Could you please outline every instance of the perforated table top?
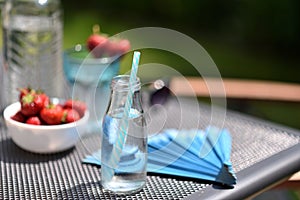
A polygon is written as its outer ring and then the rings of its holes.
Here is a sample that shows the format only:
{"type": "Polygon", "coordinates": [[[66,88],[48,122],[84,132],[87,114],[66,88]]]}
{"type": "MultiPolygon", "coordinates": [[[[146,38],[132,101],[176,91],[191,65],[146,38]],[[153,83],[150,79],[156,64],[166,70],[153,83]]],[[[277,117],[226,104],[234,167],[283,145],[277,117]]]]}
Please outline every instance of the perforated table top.
{"type": "MultiPolygon", "coordinates": [[[[119,196],[103,191],[100,184],[100,168],[82,163],[84,156],[91,153],[100,147],[100,134],[85,135],[75,147],[63,153],[42,155],[25,151],[15,145],[7,133],[2,119],[1,118],[0,139],[0,199],[158,199],[180,199],[187,198],[194,199],[214,197],[216,199],[228,198],[233,199],[242,199],[295,172],[300,169],[300,136],[299,132],[234,112],[227,112],[224,127],[230,131],[233,141],[231,158],[234,170],[237,174],[237,184],[234,189],[223,190],[215,188],[210,183],[194,180],[164,176],[148,175],[146,185],[143,190],[133,195],[119,196]],[[255,186],[251,183],[259,181],[255,186]],[[275,169],[277,173],[271,174],[275,169]]],[[[153,108],[146,110],[149,120],[149,130],[153,132],[166,128],[205,128],[211,121],[211,107],[201,104],[193,104],[188,98],[181,101],[171,100],[162,107],[153,108]]],[[[217,113],[224,113],[221,108],[217,113]]]]}

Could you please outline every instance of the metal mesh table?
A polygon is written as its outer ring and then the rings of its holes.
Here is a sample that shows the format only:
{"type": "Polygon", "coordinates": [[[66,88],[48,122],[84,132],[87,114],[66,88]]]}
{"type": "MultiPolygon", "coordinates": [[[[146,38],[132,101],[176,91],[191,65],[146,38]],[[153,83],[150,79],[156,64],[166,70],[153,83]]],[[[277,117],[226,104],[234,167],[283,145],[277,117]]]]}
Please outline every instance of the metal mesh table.
{"type": "MultiPolygon", "coordinates": [[[[234,112],[227,112],[224,126],[229,129],[233,139],[232,150],[232,163],[237,176],[237,184],[234,189],[218,189],[208,182],[165,176],[148,175],[146,185],[142,191],[128,196],[119,196],[103,191],[100,184],[100,168],[82,163],[84,156],[99,148],[100,140],[99,134],[86,135],[75,147],[63,153],[42,155],[25,151],[16,146],[8,135],[1,118],[0,139],[0,199],[127,199],[178,199],[187,198],[194,199],[205,198],[222,199],[226,198],[233,199],[240,199],[248,196],[295,172],[300,169],[300,134],[296,131],[234,112]]],[[[210,107],[202,104],[193,104],[187,98],[182,101],[169,100],[163,108],[159,107],[148,110],[150,121],[149,130],[155,131],[164,128],[177,128],[179,124],[181,128],[205,128],[210,121],[210,107]],[[154,124],[163,121],[161,128],[154,124]],[[201,114],[197,113],[194,109],[199,109],[201,114]]]]}

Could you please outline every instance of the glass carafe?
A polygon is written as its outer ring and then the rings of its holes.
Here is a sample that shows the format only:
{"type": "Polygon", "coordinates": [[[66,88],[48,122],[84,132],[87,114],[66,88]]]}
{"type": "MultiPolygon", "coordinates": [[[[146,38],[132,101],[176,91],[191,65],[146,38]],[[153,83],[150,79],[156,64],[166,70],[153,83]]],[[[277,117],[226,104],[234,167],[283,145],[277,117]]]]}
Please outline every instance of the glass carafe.
{"type": "Polygon", "coordinates": [[[61,97],[65,98],[67,93],[65,86],[62,64],[62,46],[63,28],[62,11],[59,0],[5,0],[2,6],[2,19],[3,41],[3,62],[1,66],[1,108],[9,104],[18,100],[18,88],[30,87],[34,89],[38,89],[42,90],[52,97],[61,97]]]}

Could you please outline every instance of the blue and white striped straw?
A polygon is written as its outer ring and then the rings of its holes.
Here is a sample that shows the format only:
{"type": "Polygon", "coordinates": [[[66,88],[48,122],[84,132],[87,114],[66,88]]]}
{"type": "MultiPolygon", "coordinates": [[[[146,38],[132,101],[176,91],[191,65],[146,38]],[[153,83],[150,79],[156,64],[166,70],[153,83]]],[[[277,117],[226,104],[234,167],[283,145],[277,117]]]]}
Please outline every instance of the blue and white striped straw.
{"type": "Polygon", "coordinates": [[[108,166],[105,173],[102,174],[104,175],[106,180],[110,180],[113,177],[115,168],[116,168],[120,160],[121,155],[123,148],[125,142],[127,137],[127,132],[129,124],[129,119],[130,111],[132,104],[134,91],[133,88],[135,81],[136,83],[137,76],[138,66],[140,58],[140,52],[136,51],[135,50],[133,57],[133,59],[131,71],[129,82],[129,88],[122,118],[120,124],[119,128],[119,132],[117,135],[117,140],[114,145],[113,147],[111,156],[109,161],[107,164],[108,166]]]}

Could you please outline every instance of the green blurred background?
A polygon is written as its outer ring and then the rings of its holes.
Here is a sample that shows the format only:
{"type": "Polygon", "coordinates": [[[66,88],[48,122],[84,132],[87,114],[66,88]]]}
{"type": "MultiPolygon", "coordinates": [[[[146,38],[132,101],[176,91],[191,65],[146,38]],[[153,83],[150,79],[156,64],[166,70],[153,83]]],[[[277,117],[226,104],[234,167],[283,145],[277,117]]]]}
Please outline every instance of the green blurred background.
{"type": "MultiPolygon", "coordinates": [[[[215,0],[167,0],[161,1],[157,0],[131,1],[112,0],[108,1],[90,0],[84,0],[71,1],[63,0],[64,18],[64,48],[68,48],[78,43],[84,43],[91,33],[93,24],[100,24],[102,32],[111,35],[133,28],[153,26],[173,29],[187,35],[195,40],[204,47],[216,64],[223,77],[247,79],[259,79],[299,83],[300,65],[299,47],[300,43],[300,0],[233,0],[229,1],[215,0]]],[[[300,103],[248,100],[241,101],[229,100],[228,107],[296,128],[300,128],[300,103]]],[[[162,63],[173,67],[185,75],[193,76],[197,75],[182,58],[174,58],[170,54],[149,49],[144,55],[142,62],[153,62],[162,63]]],[[[126,60],[122,62],[121,72],[126,71],[130,65],[126,60]]]]}
{"type": "MultiPolygon", "coordinates": [[[[196,40],[209,54],[216,64],[223,78],[257,79],[287,82],[300,84],[300,58],[299,54],[300,40],[300,0],[231,0],[227,1],[219,0],[166,0],[162,1],[156,0],[132,1],[112,0],[108,1],[98,0],[80,0],[72,1],[62,0],[62,6],[64,13],[64,50],[80,43],[85,43],[87,39],[92,33],[92,26],[98,23],[101,27],[101,31],[110,36],[130,29],[141,27],[163,27],[178,31],[196,40]]],[[[228,99],[228,107],[295,128],[300,129],[300,102],[283,102],[273,101],[228,99]]],[[[170,53],[152,49],[143,50],[142,63],[160,63],[172,67],[185,76],[199,76],[198,72],[183,59],[175,56],[170,53]]],[[[127,55],[121,64],[121,73],[125,72],[130,68],[131,56],[127,55]]]]}

